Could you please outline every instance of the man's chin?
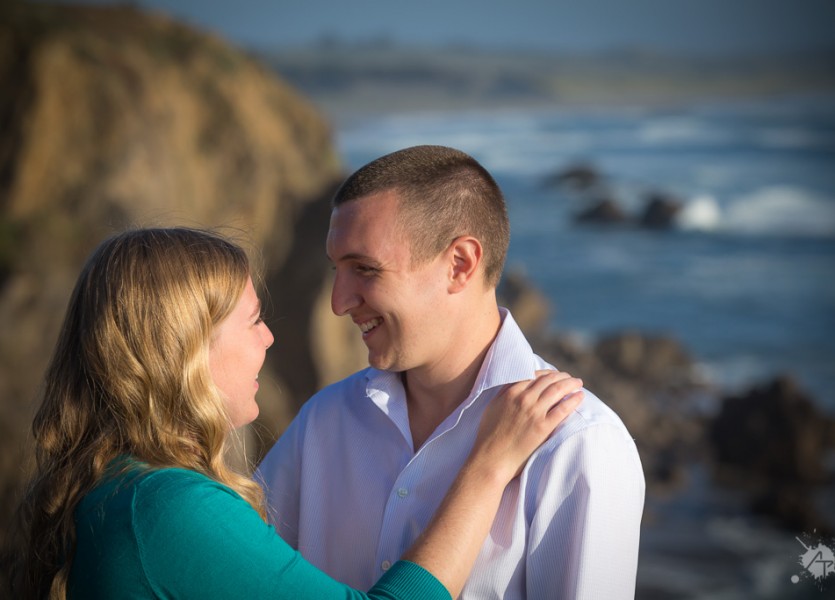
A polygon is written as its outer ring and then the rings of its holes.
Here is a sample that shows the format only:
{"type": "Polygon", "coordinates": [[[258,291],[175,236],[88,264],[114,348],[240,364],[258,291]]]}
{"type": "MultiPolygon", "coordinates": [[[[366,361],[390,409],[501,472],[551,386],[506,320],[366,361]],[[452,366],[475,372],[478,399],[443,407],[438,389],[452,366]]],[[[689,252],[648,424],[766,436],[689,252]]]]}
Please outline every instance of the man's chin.
{"type": "Polygon", "coordinates": [[[368,360],[369,365],[378,370],[383,371],[399,371],[391,358],[379,355],[369,351],[368,360]]]}
{"type": "Polygon", "coordinates": [[[389,370],[387,362],[377,357],[373,357],[370,353],[368,359],[369,365],[374,368],[378,370],[385,371],[389,370]]]}

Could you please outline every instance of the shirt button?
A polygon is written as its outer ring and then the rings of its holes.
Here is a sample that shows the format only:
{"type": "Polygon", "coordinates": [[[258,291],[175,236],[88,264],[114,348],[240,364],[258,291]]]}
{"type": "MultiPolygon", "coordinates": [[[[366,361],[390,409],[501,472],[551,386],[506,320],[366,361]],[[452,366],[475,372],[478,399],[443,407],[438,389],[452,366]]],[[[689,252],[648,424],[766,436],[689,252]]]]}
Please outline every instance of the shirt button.
{"type": "Polygon", "coordinates": [[[397,493],[400,498],[404,498],[408,496],[409,492],[408,489],[404,488],[399,488],[397,492],[397,493]]]}
{"type": "Polygon", "coordinates": [[[381,565],[383,571],[385,571],[389,570],[391,566],[391,562],[387,560],[384,560],[381,565]]]}

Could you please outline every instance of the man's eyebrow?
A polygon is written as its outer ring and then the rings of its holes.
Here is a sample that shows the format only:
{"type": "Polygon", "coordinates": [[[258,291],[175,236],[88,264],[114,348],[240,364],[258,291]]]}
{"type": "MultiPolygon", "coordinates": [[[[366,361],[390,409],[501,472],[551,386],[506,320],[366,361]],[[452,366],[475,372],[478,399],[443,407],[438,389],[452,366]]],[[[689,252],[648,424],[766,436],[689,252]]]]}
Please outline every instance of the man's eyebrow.
{"type": "Polygon", "coordinates": [[[254,317],[260,315],[262,310],[262,304],[260,300],[261,299],[258,299],[255,304],[254,309],[249,316],[254,317]]]}
{"type": "Polygon", "coordinates": [[[342,256],[335,260],[328,254],[328,258],[332,263],[341,261],[350,260],[356,260],[371,264],[374,266],[381,266],[382,264],[378,260],[366,255],[359,253],[349,253],[342,256]]]}

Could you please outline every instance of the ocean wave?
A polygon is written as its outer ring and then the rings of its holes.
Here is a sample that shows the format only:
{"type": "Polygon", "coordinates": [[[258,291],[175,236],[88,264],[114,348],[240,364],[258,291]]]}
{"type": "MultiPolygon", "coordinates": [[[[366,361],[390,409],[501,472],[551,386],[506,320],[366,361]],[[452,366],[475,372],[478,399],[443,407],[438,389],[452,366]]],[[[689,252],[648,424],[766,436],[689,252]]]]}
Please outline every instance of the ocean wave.
{"type": "Polygon", "coordinates": [[[732,198],[722,207],[716,199],[709,195],[696,196],[689,201],[678,216],[677,226],[683,230],[716,231],[749,234],[797,235],[835,237],[835,200],[801,187],[786,185],[765,186],[752,192],[732,198]]]}
{"type": "Polygon", "coordinates": [[[711,126],[702,119],[682,116],[682,117],[653,118],[644,124],[636,133],[637,141],[644,145],[694,145],[715,144],[730,141],[727,133],[711,126]]]}
{"type": "Polygon", "coordinates": [[[727,227],[735,231],[753,233],[778,233],[835,236],[835,200],[799,187],[785,185],[765,187],[732,200],[725,211],[724,220],[727,227]]]}
{"type": "Polygon", "coordinates": [[[692,231],[713,231],[719,228],[722,222],[721,214],[721,210],[718,203],[715,198],[709,195],[700,195],[692,199],[687,203],[679,214],[677,220],[677,224],[680,229],[692,231]]]}

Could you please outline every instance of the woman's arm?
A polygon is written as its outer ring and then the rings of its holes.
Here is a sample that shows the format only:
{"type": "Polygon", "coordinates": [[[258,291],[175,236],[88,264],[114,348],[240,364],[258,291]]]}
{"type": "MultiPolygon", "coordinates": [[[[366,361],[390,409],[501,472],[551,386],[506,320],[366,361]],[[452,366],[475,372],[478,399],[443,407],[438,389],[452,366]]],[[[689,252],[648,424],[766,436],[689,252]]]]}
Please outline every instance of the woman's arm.
{"type": "Polygon", "coordinates": [[[494,519],[505,487],[520,471],[529,457],[550,435],[559,424],[575,409],[582,399],[582,382],[565,373],[549,371],[535,379],[510,385],[494,400],[485,412],[473,450],[427,528],[402,559],[418,564],[433,574],[449,591],[453,598],[459,596],[494,519]]]}
{"type": "Polygon", "coordinates": [[[332,598],[425,599],[458,596],[493,520],[504,488],[532,453],[579,403],[579,393],[558,401],[581,387],[580,381],[555,372],[533,381],[515,383],[498,396],[485,412],[473,450],[427,530],[402,560],[391,568],[367,595],[351,589],[322,573],[289,547],[247,502],[231,490],[199,474],[179,469],[162,469],[143,476],[122,478],[89,500],[79,515],[80,542],[73,565],[70,598],[112,597],[125,588],[146,590],[149,595],[201,598],[229,597],[315,599],[332,598]]]}

